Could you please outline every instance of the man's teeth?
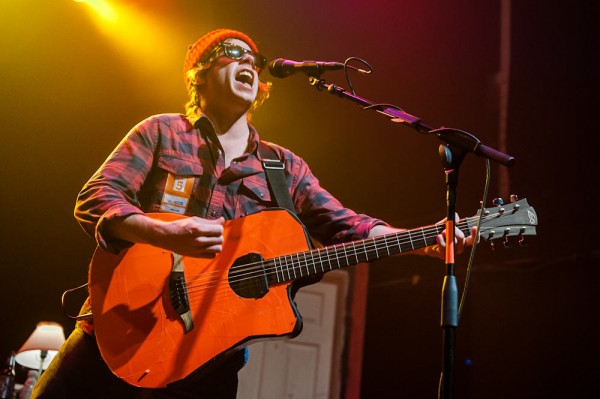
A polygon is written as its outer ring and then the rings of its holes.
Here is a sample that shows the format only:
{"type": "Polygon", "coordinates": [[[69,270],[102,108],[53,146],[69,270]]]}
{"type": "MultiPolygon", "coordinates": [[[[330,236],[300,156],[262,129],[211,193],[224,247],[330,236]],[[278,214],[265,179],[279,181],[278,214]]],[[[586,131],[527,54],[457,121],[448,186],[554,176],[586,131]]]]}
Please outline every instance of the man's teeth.
{"type": "Polygon", "coordinates": [[[247,83],[251,85],[253,82],[254,77],[252,73],[248,71],[244,70],[239,73],[238,74],[236,77],[237,80],[243,82],[243,83],[247,83]]]}

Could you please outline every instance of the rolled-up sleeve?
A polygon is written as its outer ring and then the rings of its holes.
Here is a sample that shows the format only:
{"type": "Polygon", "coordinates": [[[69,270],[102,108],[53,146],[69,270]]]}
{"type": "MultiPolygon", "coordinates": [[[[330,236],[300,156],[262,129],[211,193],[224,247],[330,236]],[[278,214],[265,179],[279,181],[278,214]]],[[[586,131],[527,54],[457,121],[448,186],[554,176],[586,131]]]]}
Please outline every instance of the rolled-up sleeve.
{"type": "Polygon", "coordinates": [[[149,119],[140,123],[130,131],[101,166],[84,186],[77,198],[74,214],[78,222],[89,235],[96,239],[99,246],[111,252],[117,252],[131,244],[127,242],[113,238],[102,232],[106,222],[116,218],[120,218],[135,214],[143,213],[138,202],[138,194],[152,166],[156,146],[158,129],[153,120],[149,119]]]}

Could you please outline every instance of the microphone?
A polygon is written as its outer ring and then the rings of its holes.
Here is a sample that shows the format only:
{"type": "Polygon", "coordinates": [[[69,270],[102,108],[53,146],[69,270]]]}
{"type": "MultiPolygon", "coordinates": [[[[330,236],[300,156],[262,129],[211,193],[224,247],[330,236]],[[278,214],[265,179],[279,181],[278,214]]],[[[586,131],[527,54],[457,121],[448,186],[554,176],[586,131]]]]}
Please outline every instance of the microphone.
{"type": "Polygon", "coordinates": [[[338,70],[344,68],[344,64],[337,62],[307,61],[303,61],[299,62],[291,60],[287,60],[279,57],[278,59],[271,61],[268,66],[269,72],[273,77],[280,78],[284,78],[289,76],[298,72],[302,72],[311,77],[317,77],[327,70],[338,70]]]}

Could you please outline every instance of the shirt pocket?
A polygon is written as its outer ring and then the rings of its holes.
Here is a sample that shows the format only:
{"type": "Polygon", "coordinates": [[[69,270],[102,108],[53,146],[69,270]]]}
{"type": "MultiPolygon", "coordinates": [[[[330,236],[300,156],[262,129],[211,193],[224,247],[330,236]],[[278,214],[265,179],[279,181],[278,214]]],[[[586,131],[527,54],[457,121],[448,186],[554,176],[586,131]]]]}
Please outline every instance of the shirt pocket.
{"type": "Polygon", "coordinates": [[[180,155],[176,155],[168,153],[161,153],[159,156],[157,166],[161,169],[176,176],[198,176],[202,175],[203,169],[200,162],[192,157],[187,157],[180,155]]]}
{"type": "Polygon", "coordinates": [[[256,175],[248,176],[243,178],[239,187],[235,217],[240,217],[255,213],[267,208],[275,206],[272,199],[268,184],[263,173],[256,175]]]}
{"type": "Polygon", "coordinates": [[[243,178],[240,190],[244,190],[243,194],[257,201],[271,203],[271,195],[268,184],[264,176],[261,176],[261,173],[256,175],[248,176],[243,178]]]}
{"type": "Polygon", "coordinates": [[[196,205],[195,197],[203,172],[203,168],[200,162],[192,157],[182,156],[175,154],[161,152],[158,157],[155,170],[152,174],[151,181],[146,184],[146,195],[149,200],[149,207],[145,210],[153,212],[158,212],[165,211],[163,202],[169,202],[168,194],[175,194],[176,197],[181,197],[184,204],[181,209],[177,208],[177,213],[185,212],[188,210],[195,211],[196,205]],[[167,188],[169,184],[173,185],[173,181],[180,186],[167,188]],[[192,187],[182,187],[181,184],[190,185],[192,187]],[[171,192],[174,190],[178,192],[171,192]]]}

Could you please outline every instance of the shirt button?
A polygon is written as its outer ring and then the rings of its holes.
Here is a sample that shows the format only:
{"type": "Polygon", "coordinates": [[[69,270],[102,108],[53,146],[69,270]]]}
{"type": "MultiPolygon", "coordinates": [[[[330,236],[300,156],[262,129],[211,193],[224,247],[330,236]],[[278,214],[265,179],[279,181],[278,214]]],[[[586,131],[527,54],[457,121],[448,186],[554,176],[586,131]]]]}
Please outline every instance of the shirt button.
{"type": "Polygon", "coordinates": [[[216,215],[216,211],[211,211],[210,215],[211,213],[211,216],[215,217],[216,215]]]}
{"type": "Polygon", "coordinates": [[[222,153],[221,149],[218,149],[217,152],[218,155],[221,155],[222,153]]]}
{"type": "Polygon", "coordinates": [[[263,195],[265,194],[261,193],[259,194],[261,198],[265,196],[263,195]]]}

